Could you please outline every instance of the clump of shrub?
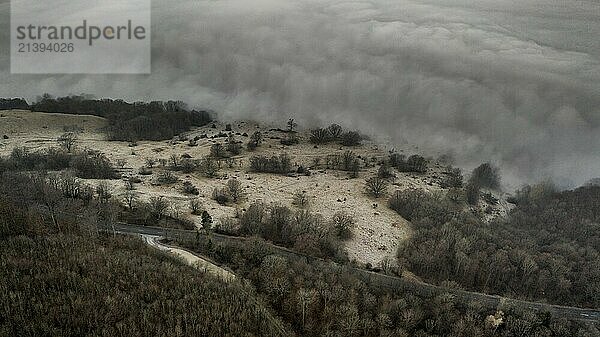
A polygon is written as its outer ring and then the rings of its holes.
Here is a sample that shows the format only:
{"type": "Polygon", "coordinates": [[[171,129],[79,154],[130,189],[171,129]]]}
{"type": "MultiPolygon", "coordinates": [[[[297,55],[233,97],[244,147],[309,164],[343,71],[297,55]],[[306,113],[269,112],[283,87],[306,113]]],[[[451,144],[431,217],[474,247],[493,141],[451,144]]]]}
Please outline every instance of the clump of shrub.
{"type": "Polygon", "coordinates": [[[292,211],[287,207],[279,205],[266,206],[261,203],[254,203],[240,216],[238,228],[239,234],[251,236],[258,235],[276,244],[292,248],[297,251],[306,254],[319,257],[333,257],[340,260],[347,260],[343,252],[336,228],[329,222],[324,220],[320,215],[311,213],[305,210],[292,211]]]}
{"type": "Polygon", "coordinates": [[[213,157],[207,156],[202,159],[198,168],[199,170],[205,177],[212,178],[216,177],[218,174],[219,169],[219,165],[213,157]]]}
{"type": "Polygon", "coordinates": [[[337,237],[343,240],[347,240],[353,237],[352,231],[356,226],[356,222],[354,218],[346,213],[342,211],[334,214],[331,220],[331,224],[335,229],[337,237]]]}
{"type": "Polygon", "coordinates": [[[298,190],[294,192],[292,199],[292,204],[300,208],[304,208],[308,207],[309,203],[309,199],[308,196],[305,191],[299,190],[298,190]]]}
{"type": "Polygon", "coordinates": [[[448,167],[446,171],[445,173],[444,171],[445,176],[441,179],[440,186],[443,188],[459,188],[463,187],[463,177],[460,168],[456,168],[448,167]]]}
{"type": "Polygon", "coordinates": [[[331,135],[327,129],[322,128],[319,128],[311,130],[310,141],[315,144],[324,144],[330,141],[331,141],[331,135]]]}
{"type": "Polygon", "coordinates": [[[410,172],[425,173],[427,170],[427,160],[423,157],[419,155],[412,155],[407,158],[403,155],[398,154],[394,152],[389,159],[390,165],[396,168],[401,172],[410,172]]]}
{"type": "Polygon", "coordinates": [[[235,179],[236,178],[232,178],[228,180],[227,185],[227,191],[233,202],[238,202],[243,196],[243,190],[242,185],[239,180],[235,179]]]}
{"type": "Polygon", "coordinates": [[[190,181],[185,181],[183,184],[183,193],[188,194],[195,195],[199,195],[199,191],[197,187],[193,185],[190,181]]]}
{"type": "Polygon", "coordinates": [[[358,131],[349,131],[342,133],[339,138],[340,144],[344,146],[356,146],[360,145],[363,139],[363,138],[358,131]]]}
{"type": "Polygon", "coordinates": [[[254,150],[261,145],[263,138],[262,133],[259,131],[255,131],[250,137],[250,139],[247,144],[247,148],[249,151],[253,151],[254,150]]]}
{"type": "Polygon", "coordinates": [[[484,163],[479,166],[473,170],[470,178],[470,182],[482,188],[496,189],[500,187],[500,177],[498,168],[495,167],[489,163],[484,163]]]}
{"type": "Polygon", "coordinates": [[[337,124],[332,124],[326,128],[319,128],[311,130],[310,141],[315,144],[323,144],[328,143],[334,141],[338,141],[341,139],[343,131],[342,127],[337,124]]]}
{"type": "Polygon", "coordinates": [[[438,193],[428,193],[419,189],[410,189],[402,191],[398,190],[394,192],[388,201],[388,206],[407,220],[411,221],[415,221],[427,219],[428,225],[441,225],[450,220],[460,212],[461,206],[451,201],[443,195],[438,193]]]}
{"type": "Polygon", "coordinates": [[[191,199],[189,204],[190,206],[190,210],[193,215],[198,215],[202,214],[203,209],[202,204],[199,199],[191,199]]]}
{"type": "Polygon", "coordinates": [[[75,171],[78,177],[86,179],[116,179],[118,176],[109,159],[104,155],[98,152],[92,151],[87,151],[75,155],[71,162],[71,166],[75,171]]]}
{"type": "Polygon", "coordinates": [[[168,171],[163,171],[157,176],[156,181],[158,184],[165,185],[177,183],[178,179],[172,172],[168,171]]]}
{"type": "Polygon", "coordinates": [[[386,191],[388,187],[388,183],[385,179],[378,176],[374,176],[369,178],[368,178],[365,183],[366,189],[368,194],[373,197],[378,198],[383,195],[386,191]]]}
{"type": "Polygon", "coordinates": [[[238,142],[233,135],[229,135],[227,142],[226,149],[232,156],[238,155],[241,153],[242,147],[241,142],[238,142]]]}
{"type": "Polygon", "coordinates": [[[236,178],[232,178],[228,180],[228,181],[225,187],[220,189],[217,188],[213,190],[213,194],[212,196],[215,201],[222,205],[225,205],[231,202],[238,202],[243,196],[243,189],[241,183],[236,178]]]}
{"type": "Polygon", "coordinates": [[[378,170],[377,176],[380,178],[385,179],[390,179],[395,177],[395,176],[391,167],[388,161],[384,161],[380,166],[378,170]]]}
{"type": "Polygon", "coordinates": [[[273,156],[269,157],[261,155],[253,156],[250,159],[250,169],[255,172],[269,173],[286,174],[290,172],[291,168],[291,160],[289,156],[285,153],[278,156],[273,156]]]}

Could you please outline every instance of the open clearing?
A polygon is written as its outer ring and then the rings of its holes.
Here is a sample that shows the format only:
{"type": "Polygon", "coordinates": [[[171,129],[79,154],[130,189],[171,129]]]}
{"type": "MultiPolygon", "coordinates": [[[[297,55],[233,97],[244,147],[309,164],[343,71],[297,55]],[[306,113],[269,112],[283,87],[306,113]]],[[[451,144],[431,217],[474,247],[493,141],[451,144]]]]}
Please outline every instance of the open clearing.
{"type": "MultiPolygon", "coordinates": [[[[248,135],[258,130],[263,133],[263,145],[253,152],[243,151],[241,155],[234,157],[232,168],[223,162],[219,178],[211,179],[195,174],[173,173],[179,178],[179,182],[168,186],[158,186],[153,183],[155,175],[163,169],[159,166],[152,169],[153,174],[146,176],[138,175],[139,168],[145,166],[147,158],[168,160],[171,155],[181,156],[185,154],[196,160],[208,155],[212,144],[216,142],[225,143],[226,137],[212,138],[225,130],[225,125],[219,122],[192,130],[183,136],[190,138],[207,135],[198,141],[198,146],[190,147],[187,141],[170,140],[166,141],[141,141],[132,147],[126,142],[107,141],[102,129],[107,123],[102,117],[41,113],[18,110],[0,111],[0,135],[7,135],[8,139],[0,139],[0,155],[7,155],[16,147],[23,146],[33,150],[57,146],[56,138],[67,130],[79,129],[77,145],[79,149],[91,149],[103,152],[114,164],[118,159],[127,162],[122,172],[124,176],[136,175],[143,181],[135,186],[142,201],[154,196],[163,196],[169,200],[172,206],[171,211],[188,218],[201,228],[200,217],[192,215],[189,209],[190,196],[183,194],[182,183],[190,180],[200,191],[198,198],[216,223],[232,217],[253,202],[276,203],[291,206],[293,194],[297,191],[304,191],[309,198],[309,209],[329,220],[336,212],[343,211],[353,216],[357,222],[353,238],[344,244],[350,258],[362,263],[377,265],[385,258],[395,256],[397,245],[411,234],[409,223],[387,207],[385,197],[375,199],[366,195],[364,180],[377,172],[376,161],[388,155],[391,148],[366,140],[361,146],[349,148],[335,144],[315,146],[309,143],[307,132],[298,132],[300,144],[291,146],[280,145],[280,139],[284,134],[271,126],[242,121],[232,124],[232,131],[238,141],[248,143],[248,135]],[[248,172],[249,158],[253,154],[274,155],[286,152],[290,156],[293,164],[311,168],[311,175],[288,176],[248,172]],[[372,164],[361,170],[359,178],[350,179],[347,172],[325,169],[324,164],[314,168],[314,159],[320,157],[322,164],[326,155],[341,154],[349,149],[372,164]],[[236,177],[243,185],[245,198],[236,205],[220,205],[211,198],[214,188],[223,188],[230,177],[236,177]]],[[[397,173],[397,177],[388,191],[416,187],[429,190],[440,189],[436,180],[444,169],[442,165],[434,163],[426,175],[397,173]]],[[[114,195],[121,199],[126,190],[122,180],[109,180],[114,195]]],[[[93,185],[98,184],[98,180],[86,182],[93,185]]]]}

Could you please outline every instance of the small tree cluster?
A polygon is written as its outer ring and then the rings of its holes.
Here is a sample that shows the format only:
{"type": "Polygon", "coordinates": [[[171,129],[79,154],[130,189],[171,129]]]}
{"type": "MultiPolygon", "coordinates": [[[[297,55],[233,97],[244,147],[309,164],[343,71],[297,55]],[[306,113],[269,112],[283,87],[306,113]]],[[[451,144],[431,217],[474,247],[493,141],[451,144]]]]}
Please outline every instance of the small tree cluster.
{"type": "Polygon", "coordinates": [[[419,155],[412,155],[407,158],[403,155],[394,153],[390,156],[389,161],[390,165],[396,168],[401,172],[410,172],[425,173],[427,170],[427,160],[423,157],[419,155]]]}
{"type": "Polygon", "coordinates": [[[198,168],[201,174],[202,173],[205,177],[209,178],[213,178],[217,176],[218,174],[219,169],[219,165],[216,160],[212,157],[211,156],[207,156],[202,159],[198,168]]]}
{"type": "Polygon", "coordinates": [[[278,156],[273,156],[269,157],[260,155],[250,157],[250,169],[255,172],[271,173],[286,174],[290,172],[291,168],[291,159],[287,154],[283,153],[278,156]]]}
{"type": "Polygon", "coordinates": [[[219,204],[223,205],[227,204],[232,201],[236,203],[240,201],[244,194],[242,186],[240,182],[236,178],[232,178],[228,180],[227,185],[223,188],[219,189],[217,188],[213,190],[213,199],[219,203],[219,204]]]}

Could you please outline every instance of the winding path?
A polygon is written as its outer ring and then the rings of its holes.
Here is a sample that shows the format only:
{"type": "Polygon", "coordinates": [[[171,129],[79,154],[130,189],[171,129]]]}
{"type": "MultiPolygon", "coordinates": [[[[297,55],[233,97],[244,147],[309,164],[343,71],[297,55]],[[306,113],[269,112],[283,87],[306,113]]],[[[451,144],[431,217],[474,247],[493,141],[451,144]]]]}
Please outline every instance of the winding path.
{"type": "MultiPolygon", "coordinates": [[[[279,246],[268,244],[277,253],[291,259],[322,263],[348,269],[364,282],[395,291],[399,290],[408,291],[424,296],[435,296],[441,294],[448,293],[465,302],[476,302],[489,310],[500,310],[508,308],[517,308],[539,312],[548,312],[555,317],[591,323],[600,324],[600,310],[556,305],[544,303],[519,300],[481,293],[441,287],[423,282],[377,273],[358,268],[340,265],[333,262],[301,254],[279,246]]],[[[213,233],[209,234],[194,231],[153,227],[132,225],[120,223],[111,228],[102,228],[106,231],[115,231],[119,233],[142,235],[148,243],[162,249],[181,256],[190,261],[203,261],[215,267],[235,276],[229,272],[188,251],[179,248],[171,247],[158,243],[157,238],[196,240],[198,238],[205,240],[209,239],[214,243],[222,243],[245,242],[249,238],[222,235],[213,233]]]]}

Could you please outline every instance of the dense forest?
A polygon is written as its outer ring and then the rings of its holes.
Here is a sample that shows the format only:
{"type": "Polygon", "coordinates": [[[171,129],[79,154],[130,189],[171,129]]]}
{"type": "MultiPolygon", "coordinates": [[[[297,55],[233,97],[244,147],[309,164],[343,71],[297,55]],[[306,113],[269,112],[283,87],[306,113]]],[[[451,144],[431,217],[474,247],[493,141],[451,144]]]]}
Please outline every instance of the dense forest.
{"type": "Polygon", "coordinates": [[[541,313],[524,312],[517,308],[512,308],[501,313],[482,309],[478,303],[465,303],[448,294],[444,294],[433,297],[422,297],[410,292],[390,292],[363,282],[343,266],[320,261],[304,262],[274,254],[270,247],[259,238],[251,243],[215,244],[207,240],[179,242],[189,248],[211,257],[217,261],[230,267],[238,274],[249,280],[263,299],[290,325],[299,336],[466,336],[596,336],[598,332],[597,328],[577,324],[541,313]]]}
{"type": "Polygon", "coordinates": [[[292,335],[284,324],[272,315],[266,305],[257,300],[252,289],[239,283],[227,284],[148,247],[140,239],[102,234],[96,230],[99,224],[118,220],[119,213],[101,192],[92,191],[89,199],[83,197],[86,186],[74,184],[72,179],[39,172],[25,172],[5,171],[0,180],[0,282],[0,336],[228,336],[287,336],[292,335]]]}
{"type": "MultiPolygon", "coordinates": [[[[70,137],[58,138],[59,147],[33,151],[18,147],[0,161],[0,317],[0,336],[33,336],[44,335],[141,336],[146,335],[267,336],[278,335],[331,336],[598,336],[598,328],[512,307],[502,312],[485,310],[477,303],[467,303],[450,295],[426,297],[405,291],[391,292],[363,282],[348,270],[342,242],[351,237],[354,219],[341,211],[328,219],[305,209],[302,190],[293,196],[297,211],[281,205],[250,204],[235,219],[217,224],[213,230],[231,235],[260,237],[236,244],[214,244],[208,241],[178,242],[231,268],[244,281],[227,285],[147,247],[139,240],[97,232],[119,221],[138,224],[193,229],[195,225],[170,213],[168,199],[156,196],[141,202],[133,187],[117,197],[103,181],[89,185],[80,179],[114,179],[120,177],[112,162],[99,152],[73,149],[70,137]],[[339,265],[319,260],[293,261],[274,253],[263,239],[306,255],[335,260],[339,265]]],[[[449,168],[450,178],[442,191],[432,193],[417,189],[398,190],[390,194],[387,205],[412,223],[413,234],[401,244],[397,255],[400,268],[380,268],[394,275],[405,268],[430,283],[536,301],[595,308],[600,305],[600,187],[592,184],[570,191],[558,191],[549,184],[530,185],[518,190],[510,200],[514,207],[507,216],[484,222],[484,206],[498,202],[488,191],[499,187],[499,171],[489,164],[481,164],[463,185],[461,171],[449,168]]],[[[107,103],[80,98],[54,99],[45,96],[45,110],[60,109],[64,112],[103,114],[111,123],[136,112],[135,105],[118,101],[107,103]]],[[[157,183],[171,184],[178,180],[170,170],[208,174],[216,159],[210,156],[198,162],[175,156],[156,179],[157,183]]],[[[382,162],[376,178],[392,181],[396,171],[422,173],[428,169],[424,157],[412,156],[407,159],[392,154],[387,162],[382,162]]],[[[235,204],[242,196],[238,180],[230,179],[223,190],[215,190],[214,200],[235,204]]],[[[147,104],[158,116],[194,113],[168,102],[147,104]]],[[[359,174],[361,168],[352,169],[356,156],[349,150],[336,168],[359,174]]],[[[254,157],[257,164],[273,162],[273,167],[290,165],[288,157],[254,157]]],[[[211,217],[206,211],[193,213],[202,216],[202,223],[210,227],[211,217]]],[[[197,188],[188,182],[185,193],[197,195],[197,188]]],[[[124,185],[132,187],[136,179],[127,179],[124,185]]]]}
{"type": "Polygon", "coordinates": [[[415,232],[411,239],[402,243],[398,253],[399,262],[429,282],[440,284],[452,284],[466,289],[524,299],[547,301],[555,304],[572,305],[596,308],[600,306],[600,186],[588,186],[569,191],[559,192],[546,184],[525,187],[517,192],[512,201],[517,205],[506,218],[499,218],[490,223],[484,223],[478,215],[464,210],[463,205],[456,197],[456,191],[432,195],[419,191],[411,191],[392,197],[391,205],[412,222],[415,232]]]}
{"type": "Polygon", "coordinates": [[[107,130],[110,139],[134,142],[140,140],[158,140],[169,139],[196,126],[202,126],[208,124],[211,120],[211,112],[204,111],[189,110],[183,102],[177,101],[156,101],[148,103],[142,102],[129,103],[122,100],[102,99],[97,100],[84,96],[71,96],[55,98],[49,95],[45,94],[34,103],[29,105],[22,99],[0,99],[0,109],[30,109],[34,111],[57,113],[93,115],[106,118],[109,123],[107,130]]]}
{"type": "Polygon", "coordinates": [[[226,283],[207,274],[202,273],[146,246],[141,240],[127,237],[91,237],[75,233],[0,237],[0,308],[0,336],[231,336],[290,336],[284,324],[272,315],[265,305],[256,299],[252,289],[237,283],[226,283]]]}

